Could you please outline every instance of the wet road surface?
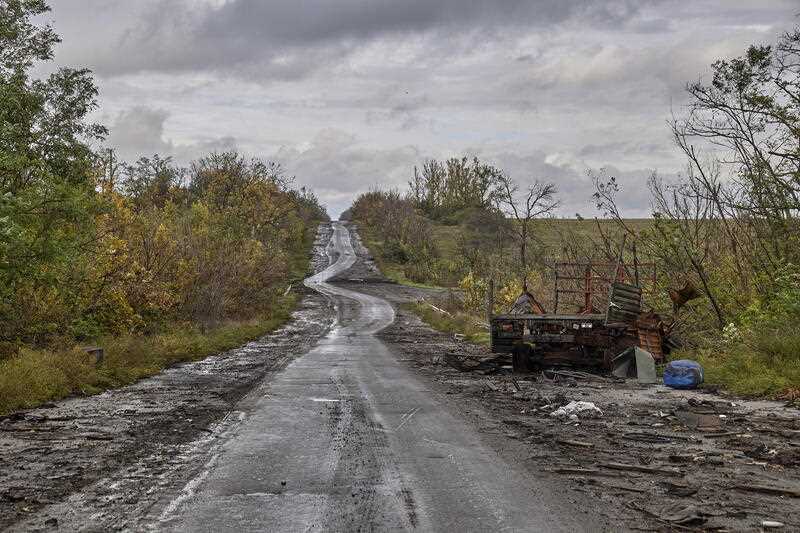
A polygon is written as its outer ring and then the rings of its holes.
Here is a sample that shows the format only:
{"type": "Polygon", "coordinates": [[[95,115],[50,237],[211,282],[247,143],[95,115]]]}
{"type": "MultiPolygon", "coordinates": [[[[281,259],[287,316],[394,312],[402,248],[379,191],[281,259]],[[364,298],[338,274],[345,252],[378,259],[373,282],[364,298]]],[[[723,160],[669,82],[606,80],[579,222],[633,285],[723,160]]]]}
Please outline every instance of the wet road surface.
{"type": "Polygon", "coordinates": [[[179,531],[346,531],[369,530],[476,531],[593,531],[591,516],[578,512],[541,482],[511,466],[483,444],[476,429],[438,401],[424,383],[402,364],[374,334],[394,321],[393,308],[383,299],[337,286],[326,281],[349,268],[357,260],[347,228],[336,222],[328,250],[332,265],[306,281],[307,285],[329,296],[336,305],[339,321],[329,334],[279,374],[241,407],[243,421],[218,453],[209,458],[205,468],[170,502],[152,528],[179,531]]]}

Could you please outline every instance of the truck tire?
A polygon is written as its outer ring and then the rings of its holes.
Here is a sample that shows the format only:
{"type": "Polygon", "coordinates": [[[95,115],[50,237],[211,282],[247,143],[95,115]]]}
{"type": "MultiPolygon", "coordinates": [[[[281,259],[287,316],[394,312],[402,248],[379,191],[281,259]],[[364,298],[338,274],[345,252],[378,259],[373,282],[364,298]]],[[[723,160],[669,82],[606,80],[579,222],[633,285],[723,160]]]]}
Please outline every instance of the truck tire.
{"type": "Polygon", "coordinates": [[[530,362],[531,347],[523,343],[519,343],[514,346],[512,353],[512,368],[514,373],[531,373],[530,362]]]}

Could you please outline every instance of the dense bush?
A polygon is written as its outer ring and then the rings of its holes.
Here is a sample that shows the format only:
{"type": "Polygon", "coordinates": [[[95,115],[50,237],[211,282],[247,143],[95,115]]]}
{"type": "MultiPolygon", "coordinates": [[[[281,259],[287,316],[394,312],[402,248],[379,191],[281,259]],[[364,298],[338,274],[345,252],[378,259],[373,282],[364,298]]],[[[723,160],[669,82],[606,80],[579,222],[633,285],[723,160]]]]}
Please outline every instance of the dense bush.
{"type": "Polygon", "coordinates": [[[431,267],[439,255],[430,234],[430,222],[416,210],[412,202],[395,190],[375,190],[358,196],[349,210],[352,219],[360,224],[361,229],[370,244],[377,248],[376,252],[379,260],[399,265],[405,278],[418,282],[431,282],[436,275],[431,267]]]}
{"type": "Polygon", "coordinates": [[[61,344],[112,334],[155,332],[172,321],[189,321],[207,328],[229,319],[246,319],[267,313],[279,294],[284,291],[298,255],[304,254],[312,230],[325,215],[312,195],[291,190],[279,167],[244,158],[237,153],[221,153],[200,159],[188,171],[172,167],[167,160],[142,160],[113,178],[122,180],[119,187],[109,186],[107,178],[96,179],[98,191],[89,201],[100,207],[94,216],[82,222],[81,232],[91,243],[54,250],[48,264],[40,264],[34,275],[22,276],[20,271],[12,271],[14,292],[4,295],[0,322],[3,342],[34,345],[61,344]]]}
{"type": "Polygon", "coordinates": [[[501,175],[500,170],[475,158],[452,158],[442,162],[431,160],[426,161],[419,170],[415,166],[413,178],[409,183],[409,198],[415,207],[430,218],[452,224],[456,224],[458,211],[473,208],[490,208],[494,206],[497,194],[498,181],[501,175]]]}

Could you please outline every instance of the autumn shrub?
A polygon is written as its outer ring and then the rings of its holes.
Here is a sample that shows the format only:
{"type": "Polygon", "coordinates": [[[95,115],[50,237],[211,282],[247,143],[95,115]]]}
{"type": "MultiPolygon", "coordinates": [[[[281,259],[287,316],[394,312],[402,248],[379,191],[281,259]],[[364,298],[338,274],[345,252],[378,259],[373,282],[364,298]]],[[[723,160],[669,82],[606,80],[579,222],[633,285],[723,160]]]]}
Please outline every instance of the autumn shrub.
{"type": "Polygon", "coordinates": [[[784,268],[784,274],[774,280],[776,291],[768,297],[754,299],[748,308],[725,327],[716,342],[699,344],[694,351],[686,356],[696,356],[705,366],[711,382],[720,384],[733,391],[743,394],[785,394],[790,391],[800,391],[800,331],[797,326],[800,322],[800,279],[796,268],[790,266],[784,268]]]}
{"type": "Polygon", "coordinates": [[[84,387],[91,387],[97,377],[92,358],[84,352],[78,349],[59,353],[24,348],[12,357],[0,363],[0,414],[22,408],[32,407],[41,403],[60,398],[69,394],[82,391],[84,387]]]}
{"type": "Polygon", "coordinates": [[[429,160],[424,162],[420,169],[414,168],[413,178],[409,183],[408,200],[427,217],[452,225],[459,224],[464,212],[474,208],[482,209],[491,207],[496,199],[498,181],[502,171],[489,164],[482,162],[476,157],[449,158],[445,161],[429,160]]]}
{"type": "Polygon", "coordinates": [[[417,212],[412,202],[396,190],[374,190],[358,196],[351,207],[349,216],[357,223],[367,245],[372,249],[384,274],[398,281],[409,281],[422,284],[435,284],[440,280],[441,274],[438,251],[431,237],[431,224],[424,216],[417,212]]]}

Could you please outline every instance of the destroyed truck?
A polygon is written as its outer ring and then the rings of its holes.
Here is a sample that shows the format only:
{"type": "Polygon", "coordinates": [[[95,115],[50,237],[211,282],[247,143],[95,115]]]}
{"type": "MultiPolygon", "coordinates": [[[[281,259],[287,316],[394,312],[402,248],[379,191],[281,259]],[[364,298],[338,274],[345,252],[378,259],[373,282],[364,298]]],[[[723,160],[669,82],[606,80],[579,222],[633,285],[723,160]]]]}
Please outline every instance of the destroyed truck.
{"type": "Polygon", "coordinates": [[[651,270],[650,281],[655,289],[655,264],[596,263],[555,263],[554,311],[550,313],[525,289],[508,314],[490,315],[492,353],[511,353],[514,372],[528,372],[551,366],[574,366],[606,371],[611,370],[613,360],[631,348],[638,347],[648,352],[657,364],[663,361],[670,348],[669,328],[656,313],[644,309],[642,299],[643,292],[639,274],[642,269],[651,270]],[[582,302],[572,314],[558,314],[558,309],[569,296],[582,296],[582,302]]]}

